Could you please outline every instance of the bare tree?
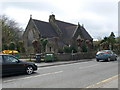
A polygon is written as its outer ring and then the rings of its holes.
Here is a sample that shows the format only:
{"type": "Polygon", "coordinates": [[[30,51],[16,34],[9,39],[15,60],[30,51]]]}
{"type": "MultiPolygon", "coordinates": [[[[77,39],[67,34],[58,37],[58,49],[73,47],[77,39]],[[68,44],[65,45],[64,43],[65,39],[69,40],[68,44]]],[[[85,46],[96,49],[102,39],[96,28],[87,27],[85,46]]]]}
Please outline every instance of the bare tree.
{"type": "MultiPolygon", "coordinates": [[[[21,38],[22,33],[23,29],[19,27],[19,26],[15,21],[10,19],[5,15],[1,15],[0,18],[0,22],[2,25],[2,41],[3,47],[5,45],[6,46],[10,46],[8,45],[12,42],[17,43],[21,38]]],[[[4,50],[4,47],[3,48],[4,50]]]]}

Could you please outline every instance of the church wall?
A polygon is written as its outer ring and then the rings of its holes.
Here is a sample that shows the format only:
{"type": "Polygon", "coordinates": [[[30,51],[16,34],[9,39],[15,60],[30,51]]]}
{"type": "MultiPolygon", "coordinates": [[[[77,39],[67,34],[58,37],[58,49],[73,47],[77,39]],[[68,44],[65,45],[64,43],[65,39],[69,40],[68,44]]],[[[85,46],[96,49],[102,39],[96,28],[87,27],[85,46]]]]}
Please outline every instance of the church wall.
{"type": "Polygon", "coordinates": [[[39,34],[37,30],[36,29],[36,28],[33,23],[32,20],[30,20],[24,34],[23,38],[24,44],[26,51],[26,52],[33,53],[34,53],[33,47],[32,44],[33,39],[34,40],[38,40],[40,35],[39,34]],[[31,49],[33,50],[30,50],[31,49]]]}

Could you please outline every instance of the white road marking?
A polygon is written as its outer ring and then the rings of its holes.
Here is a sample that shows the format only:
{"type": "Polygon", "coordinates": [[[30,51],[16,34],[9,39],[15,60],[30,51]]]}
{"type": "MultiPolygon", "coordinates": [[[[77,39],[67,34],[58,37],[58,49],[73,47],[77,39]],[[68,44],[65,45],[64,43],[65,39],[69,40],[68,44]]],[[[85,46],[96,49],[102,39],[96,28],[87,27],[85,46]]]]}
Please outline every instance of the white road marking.
{"type": "Polygon", "coordinates": [[[49,73],[39,75],[27,77],[24,78],[14,79],[3,81],[3,83],[12,82],[12,81],[21,80],[32,78],[43,76],[55,74],[62,73],[64,71],[59,71],[55,72],[49,73]]]}
{"type": "Polygon", "coordinates": [[[79,69],[84,69],[92,67],[99,65],[101,64],[96,64],[94,65],[93,65],[85,67],[79,67],[79,69]]]}

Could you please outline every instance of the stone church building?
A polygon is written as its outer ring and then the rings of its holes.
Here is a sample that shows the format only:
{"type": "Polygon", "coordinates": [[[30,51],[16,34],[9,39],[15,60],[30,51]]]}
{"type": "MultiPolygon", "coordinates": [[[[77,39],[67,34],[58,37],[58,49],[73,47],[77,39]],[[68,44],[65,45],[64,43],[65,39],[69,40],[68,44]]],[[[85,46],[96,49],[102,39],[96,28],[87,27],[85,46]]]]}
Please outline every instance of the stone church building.
{"type": "Polygon", "coordinates": [[[46,46],[46,52],[54,52],[56,53],[62,51],[64,46],[66,45],[71,46],[69,45],[74,45],[78,48],[78,52],[81,47],[81,42],[84,41],[89,44],[90,43],[91,43],[88,48],[92,48],[91,47],[93,40],[93,39],[86,30],[83,25],[81,26],[78,22],[78,25],[77,25],[70,23],[58,20],[54,17],[56,16],[52,14],[52,15],[49,16],[49,22],[42,21],[40,20],[32,19],[32,16],[31,16],[26,28],[23,35],[23,39],[25,47],[27,52],[32,53],[34,53],[34,51],[32,43],[33,40],[40,40],[42,38],[47,38],[48,42],[46,46]]]}

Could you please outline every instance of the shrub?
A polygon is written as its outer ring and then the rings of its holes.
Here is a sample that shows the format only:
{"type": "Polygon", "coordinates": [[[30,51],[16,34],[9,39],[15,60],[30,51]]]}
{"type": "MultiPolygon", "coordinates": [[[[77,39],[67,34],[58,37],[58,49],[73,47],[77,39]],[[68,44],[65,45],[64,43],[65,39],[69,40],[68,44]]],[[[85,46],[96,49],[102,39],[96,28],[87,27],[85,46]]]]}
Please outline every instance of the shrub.
{"type": "Polygon", "coordinates": [[[63,48],[63,51],[66,53],[76,53],[77,51],[77,50],[73,45],[69,46],[65,45],[63,48]]]}
{"type": "Polygon", "coordinates": [[[71,53],[70,47],[66,45],[63,47],[63,51],[66,53],[71,53]]]}
{"type": "Polygon", "coordinates": [[[2,50],[8,50],[9,49],[8,45],[4,44],[2,44],[2,50]]]}
{"type": "Polygon", "coordinates": [[[9,46],[9,50],[15,50],[16,46],[14,42],[11,42],[9,46]]]}
{"type": "Polygon", "coordinates": [[[87,52],[87,47],[85,41],[82,46],[82,52],[87,52]]]}

